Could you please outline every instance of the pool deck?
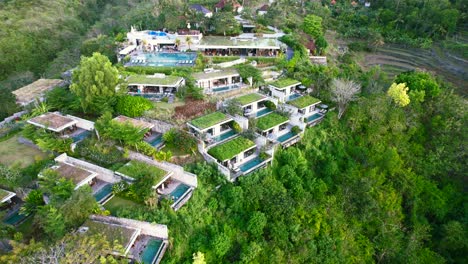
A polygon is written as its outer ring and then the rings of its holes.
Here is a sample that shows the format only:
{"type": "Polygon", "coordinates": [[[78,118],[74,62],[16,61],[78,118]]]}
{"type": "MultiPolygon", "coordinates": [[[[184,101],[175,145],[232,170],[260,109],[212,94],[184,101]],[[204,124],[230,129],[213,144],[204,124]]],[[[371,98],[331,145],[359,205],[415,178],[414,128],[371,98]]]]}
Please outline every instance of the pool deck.
{"type": "MultiPolygon", "coordinates": [[[[172,198],[171,195],[174,190],[183,183],[179,181],[172,179],[169,183],[165,183],[165,188],[162,190],[160,187],[157,192],[161,195],[172,198]]],[[[184,196],[179,197],[179,199],[174,201],[171,207],[176,211],[181,207],[191,198],[191,194],[193,193],[193,187],[189,186],[189,189],[185,192],[189,194],[182,195],[184,196]]]]}

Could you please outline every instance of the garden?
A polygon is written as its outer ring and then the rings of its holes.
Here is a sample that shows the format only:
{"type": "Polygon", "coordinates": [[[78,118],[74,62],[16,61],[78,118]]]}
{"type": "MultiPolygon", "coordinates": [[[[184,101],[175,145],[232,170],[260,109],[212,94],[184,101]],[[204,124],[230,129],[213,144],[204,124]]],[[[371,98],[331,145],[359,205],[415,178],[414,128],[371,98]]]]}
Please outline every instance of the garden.
{"type": "Polygon", "coordinates": [[[240,136],[221,144],[214,147],[208,150],[208,153],[219,161],[223,162],[232,158],[246,150],[247,150],[255,146],[254,142],[246,138],[240,136]]]}
{"type": "Polygon", "coordinates": [[[256,123],[257,128],[261,130],[261,131],[265,131],[270,129],[280,124],[287,122],[289,119],[288,117],[281,115],[275,112],[268,114],[261,117],[257,119],[257,125],[256,123]]]}

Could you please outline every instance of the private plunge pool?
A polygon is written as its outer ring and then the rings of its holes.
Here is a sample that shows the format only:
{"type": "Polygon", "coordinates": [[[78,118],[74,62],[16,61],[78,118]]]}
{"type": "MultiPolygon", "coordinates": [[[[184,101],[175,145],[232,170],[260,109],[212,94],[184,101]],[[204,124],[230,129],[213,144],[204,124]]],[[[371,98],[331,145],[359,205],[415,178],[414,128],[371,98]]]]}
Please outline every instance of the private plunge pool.
{"type": "Polygon", "coordinates": [[[161,134],[157,136],[153,139],[147,142],[152,146],[155,147],[158,147],[163,144],[163,139],[161,134]]]}
{"type": "Polygon", "coordinates": [[[229,131],[219,135],[220,136],[214,137],[214,139],[217,143],[218,142],[222,141],[231,137],[237,134],[234,130],[229,130],[229,131]]]}
{"type": "Polygon", "coordinates": [[[283,135],[278,137],[277,140],[278,141],[282,143],[286,141],[295,136],[297,135],[295,134],[294,133],[290,131],[290,132],[287,133],[283,135]]]}
{"type": "Polygon", "coordinates": [[[253,168],[257,166],[263,162],[264,160],[259,157],[257,157],[243,164],[239,167],[242,172],[247,172],[251,170],[253,168]]]}
{"type": "Polygon", "coordinates": [[[318,114],[320,113],[316,113],[308,117],[307,118],[307,123],[310,123],[319,119],[324,115],[318,114]]]}
{"type": "Polygon", "coordinates": [[[163,247],[163,241],[161,240],[154,239],[150,239],[147,244],[145,250],[143,251],[141,255],[141,259],[142,263],[147,264],[153,264],[159,256],[161,254],[163,247]]]}
{"type": "Polygon", "coordinates": [[[268,108],[264,108],[256,112],[256,117],[260,117],[267,114],[272,112],[272,110],[268,108]]]}
{"type": "Polygon", "coordinates": [[[176,203],[190,188],[190,186],[180,183],[170,194],[170,195],[174,200],[176,203]]]}
{"type": "Polygon", "coordinates": [[[94,194],[94,196],[97,202],[101,204],[103,204],[103,202],[108,201],[110,196],[112,196],[112,187],[113,185],[109,183],[105,185],[94,194]]]}
{"type": "Polygon", "coordinates": [[[2,221],[4,222],[4,223],[15,226],[19,225],[21,223],[29,217],[29,215],[20,214],[20,211],[18,210],[11,215],[2,221]]]}

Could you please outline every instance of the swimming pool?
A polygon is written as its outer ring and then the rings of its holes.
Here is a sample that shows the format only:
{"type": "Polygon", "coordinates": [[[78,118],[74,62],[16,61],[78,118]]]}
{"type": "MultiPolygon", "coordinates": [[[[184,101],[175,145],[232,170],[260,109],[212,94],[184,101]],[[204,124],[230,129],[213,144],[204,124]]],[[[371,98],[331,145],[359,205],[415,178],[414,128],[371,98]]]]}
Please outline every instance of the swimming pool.
{"type": "Polygon", "coordinates": [[[16,212],[11,215],[3,221],[4,223],[16,226],[17,225],[24,221],[29,215],[24,215],[19,213],[21,212],[18,210],[16,212]]]}
{"type": "Polygon", "coordinates": [[[214,138],[216,142],[222,141],[228,138],[237,134],[234,130],[230,130],[230,131],[224,133],[214,138]]]}
{"type": "Polygon", "coordinates": [[[301,97],[302,95],[295,93],[290,95],[289,95],[287,99],[286,100],[286,101],[290,101],[299,98],[297,97],[301,97]]]}
{"type": "Polygon", "coordinates": [[[77,142],[82,140],[91,134],[91,132],[86,130],[84,131],[83,132],[72,136],[73,142],[77,142]]]}
{"type": "Polygon", "coordinates": [[[297,135],[295,134],[294,133],[290,131],[290,132],[287,133],[277,138],[277,141],[282,142],[280,143],[284,142],[293,137],[297,135]]]}
{"type": "Polygon", "coordinates": [[[157,137],[148,142],[148,143],[154,147],[157,147],[161,145],[162,143],[163,145],[163,140],[162,135],[158,135],[157,137]]]}
{"type": "Polygon", "coordinates": [[[154,239],[150,239],[147,244],[145,249],[141,255],[141,261],[146,264],[152,264],[159,255],[162,249],[162,247],[163,241],[161,240],[154,239]]]}
{"type": "Polygon", "coordinates": [[[97,202],[99,203],[104,199],[108,197],[112,194],[112,184],[106,184],[99,190],[94,194],[94,196],[97,202]]]}
{"type": "Polygon", "coordinates": [[[127,66],[139,66],[137,65],[146,66],[170,66],[168,67],[177,66],[194,66],[197,55],[196,53],[174,52],[175,53],[159,52],[157,53],[148,53],[132,56],[127,66]]]}
{"type": "Polygon", "coordinates": [[[257,157],[253,159],[244,164],[239,167],[242,172],[246,172],[263,162],[263,160],[259,157],[257,157]]]}
{"type": "Polygon", "coordinates": [[[316,113],[312,115],[307,118],[307,122],[309,123],[319,119],[324,115],[318,114],[320,113],[316,113]]]}
{"type": "Polygon", "coordinates": [[[265,108],[256,112],[256,117],[260,117],[267,114],[272,112],[272,110],[268,108],[265,108]]]}
{"type": "Polygon", "coordinates": [[[213,88],[212,90],[214,93],[227,91],[232,90],[239,88],[239,86],[234,84],[234,85],[225,86],[221,87],[213,88]]]}
{"type": "Polygon", "coordinates": [[[167,33],[160,31],[150,31],[149,30],[148,35],[162,37],[167,36],[167,33]]]}
{"type": "Polygon", "coordinates": [[[164,96],[161,94],[143,94],[133,93],[135,94],[131,94],[135,96],[140,96],[145,98],[148,99],[152,100],[153,99],[159,100],[163,98],[164,96]]]}
{"type": "Polygon", "coordinates": [[[175,201],[178,201],[181,197],[190,187],[184,184],[180,184],[172,191],[170,195],[174,198],[175,201]]]}

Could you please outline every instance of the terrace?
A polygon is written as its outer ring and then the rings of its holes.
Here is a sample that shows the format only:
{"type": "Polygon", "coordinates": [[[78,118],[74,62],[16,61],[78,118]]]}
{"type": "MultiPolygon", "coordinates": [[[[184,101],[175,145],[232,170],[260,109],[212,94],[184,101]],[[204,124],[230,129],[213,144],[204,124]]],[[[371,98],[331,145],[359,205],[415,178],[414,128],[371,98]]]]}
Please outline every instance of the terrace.
{"type": "Polygon", "coordinates": [[[282,78],[284,79],[279,79],[269,84],[268,86],[270,90],[272,97],[277,98],[280,102],[284,103],[288,101],[292,100],[302,95],[298,94],[300,93],[296,93],[296,90],[306,88],[301,85],[301,82],[288,78],[282,78]]]}
{"type": "Polygon", "coordinates": [[[247,38],[245,37],[234,37],[212,36],[205,36],[196,47],[206,56],[234,56],[277,57],[285,47],[280,41],[274,38],[252,37],[247,38]]]}
{"type": "Polygon", "coordinates": [[[152,94],[159,94],[163,96],[176,93],[181,86],[185,85],[185,81],[182,77],[166,75],[162,74],[155,74],[153,75],[131,75],[127,78],[129,94],[143,95],[152,94]]]}
{"type": "Polygon", "coordinates": [[[80,141],[87,137],[94,128],[94,122],[93,122],[73,116],[69,115],[65,116],[57,112],[49,112],[33,118],[32,118],[26,122],[33,125],[37,127],[43,128],[59,134],[62,138],[72,138],[74,142],[80,141]]]}
{"type": "Polygon", "coordinates": [[[244,113],[244,116],[252,116],[259,117],[268,113],[272,111],[266,107],[265,102],[268,101],[267,97],[259,94],[257,93],[251,93],[249,94],[243,95],[234,99],[235,100],[239,102],[244,113]]]}
{"type": "Polygon", "coordinates": [[[46,92],[51,90],[56,87],[64,85],[64,81],[59,79],[40,79],[30,84],[16,90],[12,92],[16,97],[16,102],[21,105],[27,105],[37,100],[42,100],[42,98],[46,92]]]}
{"type": "Polygon", "coordinates": [[[237,133],[232,129],[233,119],[225,114],[220,112],[213,112],[213,113],[199,117],[187,123],[190,132],[194,134],[199,138],[204,138],[206,143],[213,143],[222,141],[235,135],[237,133]]]}
{"type": "Polygon", "coordinates": [[[213,94],[232,90],[241,88],[242,84],[242,79],[237,71],[233,69],[228,69],[221,71],[210,71],[194,73],[192,75],[195,79],[197,86],[204,89],[204,93],[209,94],[213,94]]]}

